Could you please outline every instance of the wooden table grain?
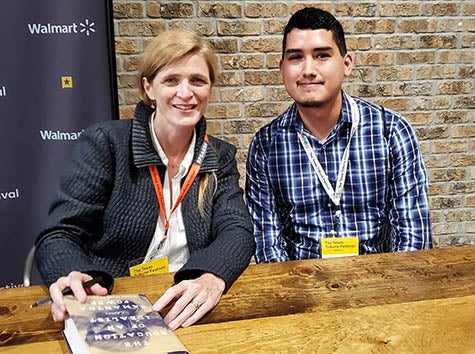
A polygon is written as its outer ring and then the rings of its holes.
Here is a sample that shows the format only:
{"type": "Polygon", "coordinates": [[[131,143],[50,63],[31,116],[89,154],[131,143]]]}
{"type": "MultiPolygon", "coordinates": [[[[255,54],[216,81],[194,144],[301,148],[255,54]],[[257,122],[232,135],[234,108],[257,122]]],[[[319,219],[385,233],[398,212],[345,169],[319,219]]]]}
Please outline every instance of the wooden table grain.
{"type": "Polygon", "coordinates": [[[454,354],[475,353],[475,296],[463,297],[353,308],[325,312],[303,313],[285,316],[267,317],[245,320],[201,325],[179,330],[178,334],[192,354],[223,353],[251,353],[256,354],[283,353],[320,353],[324,354],[335,353],[365,354],[390,353],[435,353],[454,354]]]}
{"type": "MultiPolygon", "coordinates": [[[[380,254],[344,258],[304,260],[270,264],[250,265],[213,311],[197,324],[189,328],[176,330],[178,335],[193,353],[277,353],[281,352],[306,353],[365,353],[369,352],[446,353],[475,353],[472,333],[475,325],[475,246],[409,252],[380,254]]],[[[29,309],[31,303],[48,294],[45,286],[34,287],[0,290],[0,353],[69,353],[61,335],[62,323],[53,323],[47,305],[29,309]]],[[[114,293],[144,293],[154,302],[172,282],[172,274],[116,279],[114,293]]]]}

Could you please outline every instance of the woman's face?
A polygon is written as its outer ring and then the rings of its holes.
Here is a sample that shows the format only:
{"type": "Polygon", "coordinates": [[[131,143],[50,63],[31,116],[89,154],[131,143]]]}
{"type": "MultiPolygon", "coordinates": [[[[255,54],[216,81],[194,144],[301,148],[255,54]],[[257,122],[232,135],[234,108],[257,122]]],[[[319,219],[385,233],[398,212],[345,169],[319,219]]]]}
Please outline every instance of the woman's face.
{"type": "Polygon", "coordinates": [[[190,54],[166,66],[161,70],[157,74],[150,84],[146,78],[143,79],[144,89],[150,99],[155,101],[156,109],[155,120],[158,120],[157,124],[167,124],[170,128],[179,129],[182,127],[190,128],[195,126],[205,112],[210,95],[212,86],[207,62],[201,54],[190,54]]]}

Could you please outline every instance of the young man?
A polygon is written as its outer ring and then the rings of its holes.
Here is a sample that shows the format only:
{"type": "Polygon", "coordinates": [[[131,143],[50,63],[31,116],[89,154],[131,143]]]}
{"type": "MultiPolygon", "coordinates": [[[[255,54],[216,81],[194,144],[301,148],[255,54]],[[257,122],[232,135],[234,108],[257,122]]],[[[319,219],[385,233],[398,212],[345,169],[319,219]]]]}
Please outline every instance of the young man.
{"type": "Polygon", "coordinates": [[[432,242],[427,195],[427,181],[425,167],[416,137],[408,122],[398,113],[369,102],[351,97],[342,91],[342,82],[352,73],[353,59],[347,51],[342,26],[329,12],[313,8],[303,8],[291,17],[284,31],[282,58],[280,62],[280,72],[287,91],[295,102],[279,117],[259,130],[252,142],[248,153],[246,188],[248,207],[254,220],[257,262],[272,262],[299,259],[342,256],[393,251],[405,251],[432,248],[432,242]]]}

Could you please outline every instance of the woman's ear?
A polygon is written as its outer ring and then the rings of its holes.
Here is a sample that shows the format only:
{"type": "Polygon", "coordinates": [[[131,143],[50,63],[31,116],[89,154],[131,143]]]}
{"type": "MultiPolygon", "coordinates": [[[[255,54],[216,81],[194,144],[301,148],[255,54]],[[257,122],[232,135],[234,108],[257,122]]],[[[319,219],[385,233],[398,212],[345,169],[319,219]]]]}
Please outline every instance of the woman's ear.
{"type": "Polygon", "coordinates": [[[152,96],[153,92],[153,88],[151,83],[150,83],[146,77],[142,77],[142,85],[145,92],[149,98],[149,99],[153,100],[155,98],[153,97],[152,96]]]}

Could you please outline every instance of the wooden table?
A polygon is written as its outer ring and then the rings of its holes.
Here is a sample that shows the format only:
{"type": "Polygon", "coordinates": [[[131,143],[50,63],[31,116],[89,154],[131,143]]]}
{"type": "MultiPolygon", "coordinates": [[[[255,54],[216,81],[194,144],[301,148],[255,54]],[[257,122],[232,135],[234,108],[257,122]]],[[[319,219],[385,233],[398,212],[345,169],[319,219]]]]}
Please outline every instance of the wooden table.
{"type": "MultiPolygon", "coordinates": [[[[471,246],[422,251],[371,255],[335,259],[294,261],[283,263],[251,265],[223,298],[217,307],[198,324],[188,328],[178,329],[176,333],[193,354],[200,353],[475,353],[475,247],[471,246]]],[[[47,294],[47,289],[42,286],[0,290],[0,353],[69,353],[61,334],[62,324],[52,322],[48,305],[30,309],[28,305],[47,294]]],[[[166,275],[116,279],[115,293],[144,293],[154,302],[171,283],[173,277],[166,275]]]]}

